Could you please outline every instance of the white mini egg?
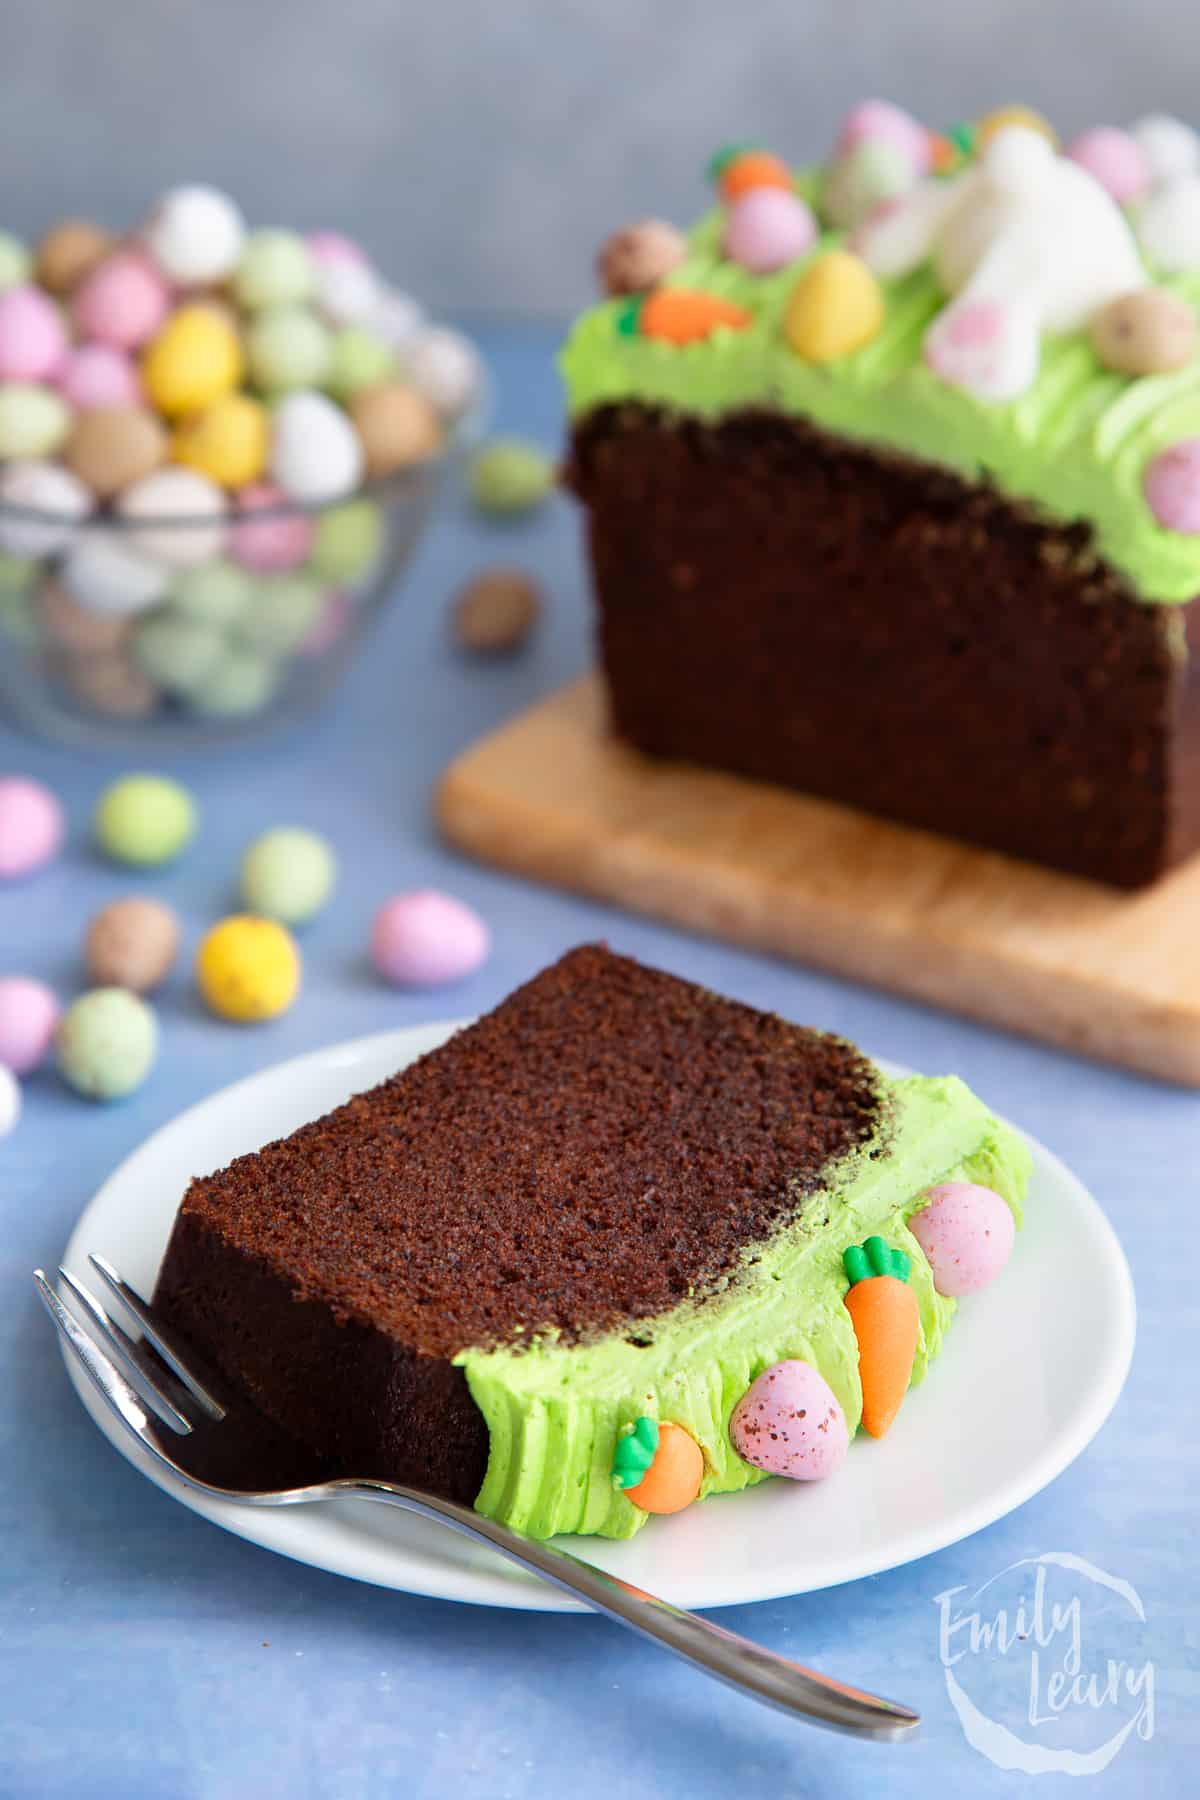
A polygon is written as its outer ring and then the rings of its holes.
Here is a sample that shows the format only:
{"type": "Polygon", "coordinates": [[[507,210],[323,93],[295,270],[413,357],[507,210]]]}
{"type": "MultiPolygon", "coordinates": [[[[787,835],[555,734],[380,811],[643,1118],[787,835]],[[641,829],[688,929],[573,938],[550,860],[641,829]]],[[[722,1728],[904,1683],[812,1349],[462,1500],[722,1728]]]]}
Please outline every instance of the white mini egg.
{"type": "Polygon", "coordinates": [[[379,290],[376,301],[368,317],[361,322],[396,349],[407,347],[422,333],[426,326],[425,314],[419,303],[409,295],[398,289],[384,287],[379,290]]]}
{"type": "Polygon", "coordinates": [[[460,332],[440,327],[427,330],[404,349],[405,369],[413,386],[417,388],[445,419],[456,419],[467,411],[478,396],[482,385],[482,367],[478,353],[468,338],[460,332]]]}
{"type": "Polygon", "coordinates": [[[1158,189],[1137,209],[1134,220],[1137,237],[1144,253],[1159,274],[1174,274],[1200,270],[1200,173],[1177,179],[1158,189]]]}
{"type": "Polygon", "coordinates": [[[177,188],[165,194],[145,228],[144,240],[158,266],[173,281],[186,285],[215,282],[229,275],[237,265],[247,233],[243,217],[234,200],[215,188],[200,184],[177,188]]]}
{"type": "Polygon", "coordinates": [[[364,261],[350,258],[339,258],[317,262],[317,300],[320,310],[333,322],[340,325],[367,323],[380,299],[380,284],[371,266],[364,261]]]}
{"type": "Polygon", "coordinates": [[[271,478],[289,498],[304,504],[319,504],[344,497],[355,489],[363,476],[364,460],[361,442],[348,416],[330,398],[313,390],[300,390],[287,395],[274,409],[272,423],[271,478]]]}
{"type": "Polygon", "coordinates": [[[58,572],[61,583],[81,607],[112,616],[132,615],[148,609],[161,599],[169,583],[166,569],[144,557],[115,530],[89,529],[80,533],[58,572]]]}
{"type": "Polygon", "coordinates": [[[11,462],[0,471],[0,551],[21,558],[49,557],[65,549],[76,532],[77,526],[91,512],[93,501],[89,490],[72,472],[58,464],[28,459],[11,462]],[[25,517],[5,511],[7,507],[25,508],[52,516],[44,518],[25,517]]]}
{"type": "Polygon", "coordinates": [[[227,530],[226,501],[220,489],[204,475],[186,468],[163,468],[145,476],[124,491],[118,505],[119,516],[138,525],[128,534],[131,545],[142,555],[177,568],[191,568],[220,556],[227,530]]]}
{"type": "Polygon", "coordinates": [[[1193,128],[1182,121],[1167,115],[1152,115],[1140,121],[1131,128],[1130,134],[1141,150],[1149,168],[1152,186],[1156,188],[1200,170],[1200,137],[1193,128]]]}

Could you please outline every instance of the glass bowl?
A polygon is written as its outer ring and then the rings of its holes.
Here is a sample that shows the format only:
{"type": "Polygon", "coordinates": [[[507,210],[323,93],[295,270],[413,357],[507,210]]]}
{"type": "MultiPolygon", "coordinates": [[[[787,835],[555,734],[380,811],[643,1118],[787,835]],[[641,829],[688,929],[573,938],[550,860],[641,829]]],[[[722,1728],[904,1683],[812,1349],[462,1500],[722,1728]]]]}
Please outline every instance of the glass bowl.
{"type": "Polygon", "coordinates": [[[314,508],[277,500],[225,516],[140,520],[105,515],[78,522],[0,501],[0,710],[30,730],[65,744],[88,748],[169,748],[225,745],[304,718],[331,692],[397,586],[434,508],[441,484],[479,433],[479,408],[440,457],[363,487],[347,498],[314,508]]]}

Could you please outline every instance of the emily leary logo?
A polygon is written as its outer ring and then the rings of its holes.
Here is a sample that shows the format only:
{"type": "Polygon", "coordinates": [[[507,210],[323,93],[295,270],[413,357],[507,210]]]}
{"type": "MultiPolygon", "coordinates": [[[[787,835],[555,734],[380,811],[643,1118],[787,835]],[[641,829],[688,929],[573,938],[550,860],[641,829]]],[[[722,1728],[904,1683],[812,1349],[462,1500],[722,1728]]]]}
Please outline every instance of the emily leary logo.
{"type": "Polygon", "coordinates": [[[1134,1733],[1143,1742],[1154,1737],[1154,1664],[1109,1653],[1137,1640],[1147,1620],[1140,1597],[1131,1585],[1070,1552],[1048,1552],[1013,1563],[973,1592],[959,1586],[939,1594],[939,1650],[949,1698],[969,1744],[999,1768],[1033,1775],[1045,1773],[1094,1774],[1106,1769],[1134,1733]]]}

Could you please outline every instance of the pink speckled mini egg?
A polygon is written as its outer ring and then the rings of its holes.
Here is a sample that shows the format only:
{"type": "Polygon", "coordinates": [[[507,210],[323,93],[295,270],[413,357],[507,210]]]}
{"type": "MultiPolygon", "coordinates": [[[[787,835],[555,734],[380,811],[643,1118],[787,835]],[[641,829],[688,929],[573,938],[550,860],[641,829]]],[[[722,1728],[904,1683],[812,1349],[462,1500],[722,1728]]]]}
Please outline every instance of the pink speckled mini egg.
{"type": "Polygon", "coordinates": [[[43,983],[32,978],[12,976],[0,979],[0,1064],[18,1075],[25,1075],[37,1067],[49,1052],[61,1010],[54,992],[43,983]]]}
{"type": "Polygon", "coordinates": [[[861,143],[871,141],[888,143],[905,155],[917,175],[925,175],[931,166],[932,154],[931,136],[926,127],[902,109],[887,101],[867,99],[856,104],[844,120],[837,136],[835,151],[837,157],[843,157],[861,143]]]}
{"type": "Polygon", "coordinates": [[[1146,467],[1143,484],[1146,500],[1157,522],[1166,529],[1189,535],[1200,534],[1200,436],[1179,441],[1154,457],[1146,467]]]}
{"type": "Polygon", "coordinates": [[[1101,126],[1086,130],[1073,141],[1064,154],[1083,168],[1121,205],[1128,204],[1146,192],[1151,184],[1150,165],[1143,149],[1132,135],[1118,128],[1101,126]]]}
{"type": "Polygon", "coordinates": [[[268,483],[258,483],[241,490],[236,499],[237,519],[229,535],[228,552],[234,562],[257,573],[279,572],[297,567],[307,559],[312,545],[314,526],[309,515],[295,509],[280,489],[268,483]]]}
{"type": "Polygon", "coordinates": [[[801,197],[778,188],[764,187],[749,190],[730,206],[722,245],[725,255],[753,273],[766,274],[784,267],[811,247],[818,234],[816,222],[810,209],[801,197]]]}
{"type": "Polygon", "coordinates": [[[909,1220],[909,1227],[929,1262],[938,1294],[957,1298],[977,1291],[992,1281],[1006,1265],[1013,1247],[1015,1232],[1014,1216],[1002,1197],[989,1188],[971,1183],[951,1182],[929,1189],[924,1207],[909,1220]]]}
{"type": "Polygon", "coordinates": [[[801,1360],[789,1359],[775,1364],[760,1374],[733,1410],[728,1433],[738,1455],[748,1463],[771,1474],[798,1481],[821,1480],[838,1470],[848,1450],[849,1436],[845,1415],[832,1389],[816,1369],[801,1360]]]}
{"type": "Polygon", "coordinates": [[[136,349],[152,338],[165,318],[170,304],[170,291],[165,280],[147,256],[133,249],[122,249],[105,259],[86,277],[73,296],[71,306],[76,325],[84,337],[124,350],[136,349]]]}
{"type": "Polygon", "coordinates": [[[139,375],[135,363],[123,352],[105,344],[87,343],[68,351],[56,377],[56,384],[64,398],[77,412],[105,408],[127,408],[140,406],[143,398],[139,375]]]}
{"type": "Polygon", "coordinates": [[[490,934],[484,921],[467,905],[437,890],[427,889],[397,895],[384,904],[375,917],[371,935],[371,957],[376,970],[388,981],[401,986],[434,987],[461,979],[478,969],[490,950],[490,934]]]}
{"type": "Polygon", "coordinates": [[[67,350],[67,336],[61,312],[56,302],[39,288],[31,285],[19,285],[0,293],[0,379],[17,382],[39,382],[51,379],[60,367],[67,350]]]}
{"type": "Polygon", "coordinates": [[[37,870],[59,851],[65,832],[65,822],[61,805],[53,793],[41,783],[27,777],[0,777],[0,880],[22,877],[37,870]]]}

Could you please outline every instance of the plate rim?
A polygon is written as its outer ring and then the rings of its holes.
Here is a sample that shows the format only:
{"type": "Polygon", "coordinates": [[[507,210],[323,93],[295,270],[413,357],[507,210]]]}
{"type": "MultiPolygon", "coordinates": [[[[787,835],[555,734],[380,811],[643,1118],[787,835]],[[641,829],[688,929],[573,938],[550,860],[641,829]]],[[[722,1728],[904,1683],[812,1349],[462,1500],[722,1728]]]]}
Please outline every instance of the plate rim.
{"type": "MultiPolygon", "coordinates": [[[[950,1534],[935,1520],[908,1535],[901,1554],[881,1549],[839,1559],[837,1576],[828,1582],[751,1592],[717,1589],[716,1596],[688,1602],[707,1611],[827,1590],[897,1569],[966,1540],[1019,1508],[1057,1479],[1090,1444],[1111,1415],[1125,1385],[1136,1342],[1136,1296],[1127,1259],[1108,1214],[1076,1174],[1039,1139],[995,1113],[1016,1131],[1059,1183],[1090,1211],[1112,1275],[1119,1302],[1104,1361],[1071,1428],[1024,1468],[1020,1478],[1007,1481],[958,1514],[950,1534]]],[[[506,1572],[429,1562],[419,1551],[404,1550],[403,1579],[383,1580],[375,1573],[273,1538],[269,1526],[302,1512],[319,1519],[317,1507],[267,1509],[209,1500],[177,1482],[116,1422],[73,1357],[59,1344],[67,1374],[84,1409],[113,1448],[160,1489],[200,1517],[258,1547],[300,1563],[370,1585],[432,1599],[520,1611],[588,1614],[583,1603],[534,1579],[516,1581],[506,1572]]],[[[246,1090],[304,1068],[358,1065],[387,1048],[405,1055],[402,1045],[440,1032],[445,1039],[473,1021],[467,1016],[391,1028],[319,1047],[270,1064],[217,1089],[174,1114],[140,1142],[120,1161],[85,1203],[74,1222],[61,1261],[77,1275],[86,1272],[85,1238],[92,1215],[103,1207],[112,1189],[123,1187],[132,1164],[208,1110],[232,1103],[246,1090]]],[[[900,1078],[914,1071],[890,1057],[870,1057],[887,1075],[900,1078]]]]}

